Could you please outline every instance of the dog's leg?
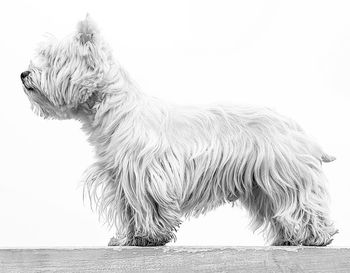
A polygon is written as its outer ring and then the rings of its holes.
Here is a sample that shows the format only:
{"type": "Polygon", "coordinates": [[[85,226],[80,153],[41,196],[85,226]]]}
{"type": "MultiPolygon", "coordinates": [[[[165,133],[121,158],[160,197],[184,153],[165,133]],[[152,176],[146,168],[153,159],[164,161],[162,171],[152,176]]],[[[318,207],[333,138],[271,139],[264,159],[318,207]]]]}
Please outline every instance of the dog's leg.
{"type": "Polygon", "coordinates": [[[268,193],[257,186],[252,189],[251,194],[246,195],[246,197],[241,199],[242,204],[247,208],[251,215],[254,228],[257,229],[263,225],[267,233],[267,237],[272,241],[272,245],[289,246],[297,245],[314,246],[325,246],[331,243],[333,235],[337,233],[329,217],[327,202],[327,192],[319,183],[318,190],[307,187],[303,189],[299,188],[285,188],[284,191],[277,194],[268,193]]]}
{"type": "MultiPolygon", "coordinates": [[[[272,222],[271,227],[271,231],[274,236],[274,240],[272,245],[294,245],[317,246],[324,246],[328,245],[333,241],[333,237],[338,231],[334,227],[332,223],[323,211],[311,210],[299,210],[294,212],[303,215],[300,224],[294,224],[292,227],[290,223],[290,218],[280,217],[269,220],[272,222]]],[[[288,217],[293,217],[293,215],[288,217]]]]}
{"type": "Polygon", "coordinates": [[[151,201],[147,204],[144,204],[144,206],[149,208],[146,212],[150,215],[135,215],[135,222],[142,225],[135,225],[134,236],[129,240],[128,245],[139,246],[162,246],[176,238],[174,233],[181,222],[179,210],[175,202],[164,203],[155,201],[150,195],[148,198],[151,201]],[[145,217],[147,217],[148,221],[144,221],[145,217]]]}
{"type": "Polygon", "coordinates": [[[256,228],[263,226],[268,238],[275,245],[299,245],[324,246],[332,243],[332,237],[337,231],[329,217],[327,183],[323,172],[318,153],[311,153],[314,144],[299,136],[299,142],[274,145],[266,144],[263,151],[256,150],[245,164],[243,186],[236,181],[236,187],[240,191],[240,200],[252,216],[256,228]]]}
{"type": "MultiPolygon", "coordinates": [[[[118,215],[119,216],[119,220],[117,224],[116,223],[117,230],[116,235],[109,240],[108,246],[124,246],[131,245],[130,242],[134,236],[135,232],[134,213],[134,212],[130,205],[126,204],[124,204],[125,209],[121,210],[118,215]]],[[[124,198],[126,197],[123,194],[124,198]]]]}
{"type": "Polygon", "coordinates": [[[286,202],[280,201],[273,203],[276,210],[274,217],[270,219],[271,230],[274,236],[273,245],[294,245],[317,246],[326,246],[332,242],[332,238],[338,231],[334,227],[329,215],[328,200],[328,193],[325,187],[325,179],[321,170],[313,170],[309,169],[309,173],[300,179],[300,182],[293,187],[288,188],[285,193],[287,197],[286,202]]]}
{"type": "Polygon", "coordinates": [[[162,246],[174,239],[175,239],[175,234],[176,228],[181,224],[179,211],[174,203],[161,204],[162,206],[150,197],[148,199],[153,201],[147,203],[143,203],[143,208],[146,209],[142,212],[136,211],[129,207],[128,220],[128,224],[123,227],[124,232],[119,233],[111,239],[108,245],[111,246],[162,246]]]}
{"type": "Polygon", "coordinates": [[[318,184],[318,188],[316,189],[309,188],[298,192],[299,205],[294,208],[294,210],[287,219],[283,217],[277,218],[281,227],[280,230],[279,238],[277,237],[273,244],[276,245],[283,245],[287,242],[284,230],[286,227],[290,229],[290,222],[296,223],[292,232],[288,232],[292,235],[287,237],[292,237],[294,244],[299,244],[307,246],[324,246],[328,245],[333,241],[333,237],[338,231],[334,226],[329,216],[329,211],[327,202],[328,198],[326,190],[322,184],[318,184]]]}
{"type": "Polygon", "coordinates": [[[110,245],[141,246],[159,246],[164,245],[175,238],[175,232],[180,223],[180,209],[178,201],[180,197],[180,190],[178,178],[172,171],[173,169],[168,166],[170,161],[168,155],[161,159],[155,156],[151,157],[149,153],[143,151],[141,154],[146,154],[147,158],[135,158],[134,154],[129,156],[120,171],[118,198],[116,198],[118,211],[114,212],[117,218],[115,222],[117,229],[122,232],[110,241],[110,245]],[[151,162],[148,157],[153,159],[151,162]],[[128,212],[125,214],[126,208],[128,212]]]}

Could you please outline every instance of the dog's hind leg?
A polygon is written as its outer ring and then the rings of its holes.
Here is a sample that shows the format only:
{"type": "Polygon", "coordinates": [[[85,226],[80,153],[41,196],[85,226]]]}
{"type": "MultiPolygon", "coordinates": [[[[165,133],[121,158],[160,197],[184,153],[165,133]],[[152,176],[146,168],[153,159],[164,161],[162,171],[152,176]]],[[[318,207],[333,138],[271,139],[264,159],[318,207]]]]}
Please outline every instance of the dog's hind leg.
{"type": "Polygon", "coordinates": [[[268,175],[255,176],[253,187],[245,196],[241,201],[253,217],[253,222],[257,228],[263,225],[267,232],[267,237],[271,240],[273,245],[294,245],[323,246],[331,244],[333,235],[338,232],[334,227],[329,215],[328,202],[328,193],[326,189],[326,179],[321,169],[321,164],[318,160],[311,157],[300,157],[297,165],[292,166],[297,162],[279,160],[275,166],[268,171],[264,169],[268,175]],[[285,166],[282,164],[290,164],[285,166]]]}

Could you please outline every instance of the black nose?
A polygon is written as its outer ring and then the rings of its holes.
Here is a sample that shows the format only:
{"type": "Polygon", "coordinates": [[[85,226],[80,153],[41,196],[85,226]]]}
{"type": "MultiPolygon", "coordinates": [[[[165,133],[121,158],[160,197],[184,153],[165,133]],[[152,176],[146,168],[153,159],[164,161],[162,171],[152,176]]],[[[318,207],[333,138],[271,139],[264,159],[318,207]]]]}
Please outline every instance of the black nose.
{"type": "Polygon", "coordinates": [[[30,71],[26,71],[22,72],[20,76],[22,81],[30,74],[30,71]]]}

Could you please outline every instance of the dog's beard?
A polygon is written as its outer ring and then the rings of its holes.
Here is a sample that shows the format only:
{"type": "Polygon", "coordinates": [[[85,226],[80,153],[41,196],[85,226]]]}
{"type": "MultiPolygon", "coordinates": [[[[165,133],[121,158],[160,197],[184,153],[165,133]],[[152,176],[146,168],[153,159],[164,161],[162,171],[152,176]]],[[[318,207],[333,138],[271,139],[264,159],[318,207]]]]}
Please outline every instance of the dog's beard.
{"type": "Polygon", "coordinates": [[[24,89],[25,93],[27,91],[29,92],[38,91],[34,89],[35,88],[31,86],[28,82],[29,81],[24,81],[23,84],[23,86],[25,90],[24,89]]]}
{"type": "Polygon", "coordinates": [[[67,119],[69,114],[56,108],[51,101],[46,97],[46,95],[41,92],[36,88],[24,83],[23,86],[25,92],[29,99],[31,104],[31,108],[34,113],[39,116],[46,119],[67,119]]]}
{"type": "Polygon", "coordinates": [[[47,104],[47,99],[46,99],[41,95],[38,94],[40,93],[35,93],[34,94],[35,90],[32,91],[30,90],[27,91],[33,93],[31,94],[27,94],[31,103],[31,108],[33,112],[37,115],[46,119],[47,118],[51,115],[50,114],[48,110],[41,106],[44,103],[45,99],[47,104]]]}

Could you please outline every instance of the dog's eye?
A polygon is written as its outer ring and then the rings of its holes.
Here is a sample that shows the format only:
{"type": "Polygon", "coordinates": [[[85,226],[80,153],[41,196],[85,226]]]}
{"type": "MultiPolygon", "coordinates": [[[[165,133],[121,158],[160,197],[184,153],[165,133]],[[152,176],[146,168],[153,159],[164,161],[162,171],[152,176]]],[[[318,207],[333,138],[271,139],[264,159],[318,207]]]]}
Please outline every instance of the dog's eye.
{"type": "Polygon", "coordinates": [[[28,87],[27,90],[29,91],[33,91],[35,90],[31,87],[28,87]]]}

